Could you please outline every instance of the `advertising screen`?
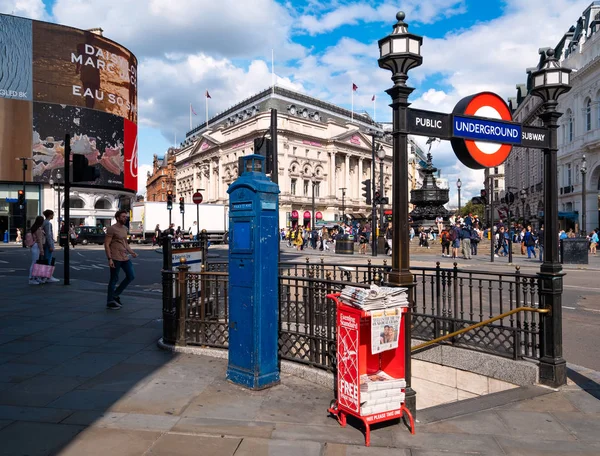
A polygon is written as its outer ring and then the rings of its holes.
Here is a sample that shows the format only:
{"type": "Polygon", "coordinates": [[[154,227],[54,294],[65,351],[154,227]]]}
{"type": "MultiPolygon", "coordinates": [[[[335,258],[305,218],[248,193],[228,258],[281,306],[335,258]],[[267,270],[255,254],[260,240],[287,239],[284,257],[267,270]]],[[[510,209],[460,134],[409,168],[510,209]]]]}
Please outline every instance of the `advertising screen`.
{"type": "Polygon", "coordinates": [[[43,183],[57,180],[57,171],[64,166],[64,138],[67,133],[71,135],[72,153],[85,155],[91,165],[99,168],[100,176],[95,182],[86,183],[99,187],[137,191],[137,59],[130,51],[115,42],[93,33],[68,27],[4,15],[0,15],[0,117],[0,181],[22,181],[21,157],[31,158],[25,180],[43,183]]]}

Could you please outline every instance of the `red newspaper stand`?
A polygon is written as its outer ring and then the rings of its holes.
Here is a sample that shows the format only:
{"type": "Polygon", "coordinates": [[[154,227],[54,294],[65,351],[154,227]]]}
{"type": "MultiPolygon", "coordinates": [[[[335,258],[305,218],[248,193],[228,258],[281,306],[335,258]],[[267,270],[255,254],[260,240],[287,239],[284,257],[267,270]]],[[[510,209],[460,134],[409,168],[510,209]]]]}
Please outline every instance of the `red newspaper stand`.
{"type": "Polygon", "coordinates": [[[328,411],[337,418],[342,427],[346,427],[346,415],[349,414],[361,420],[365,426],[365,440],[366,446],[370,446],[370,426],[374,424],[402,418],[405,413],[409,418],[411,435],[415,433],[414,419],[402,399],[399,408],[382,412],[365,415],[361,415],[361,392],[360,381],[361,375],[370,375],[382,371],[397,379],[403,379],[405,375],[405,361],[404,330],[406,323],[405,314],[408,308],[402,308],[402,317],[397,348],[376,354],[371,354],[371,320],[370,313],[342,303],[339,299],[340,293],[326,295],[335,302],[337,307],[337,387],[338,391],[337,399],[333,400],[328,411]]]}

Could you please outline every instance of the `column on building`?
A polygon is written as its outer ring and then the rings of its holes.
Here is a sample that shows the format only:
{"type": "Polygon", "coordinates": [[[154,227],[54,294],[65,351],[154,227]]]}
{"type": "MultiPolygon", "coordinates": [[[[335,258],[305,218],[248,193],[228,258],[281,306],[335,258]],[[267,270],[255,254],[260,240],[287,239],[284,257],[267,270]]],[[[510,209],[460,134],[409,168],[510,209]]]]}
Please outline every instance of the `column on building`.
{"type": "Polygon", "coordinates": [[[346,153],[345,156],[344,180],[344,184],[343,187],[347,188],[346,193],[347,197],[354,197],[353,192],[350,183],[350,158],[348,153],[346,153]]]}
{"type": "Polygon", "coordinates": [[[336,175],[336,152],[331,150],[330,155],[330,160],[329,183],[329,196],[334,198],[337,194],[336,175]]]}
{"type": "Polygon", "coordinates": [[[222,177],[223,175],[223,169],[221,157],[217,157],[217,169],[218,175],[214,177],[216,189],[216,198],[221,199],[221,198],[226,199],[226,193],[224,190],[224,186],[222,177]]]}
{"type": "Polygon", "coordinates": [[[209,164],[208,162],[209,169],[207,186],[205,187],[207,192],[207,197],[209,201],[213,201],[217,199],[218,196],[216,195],[215,188],[215,182],[213,182],[213,172],[214,168],[213,161],[212,159],[209,159],[209,164]]]}
{"type": "MultiPolygon", "coordinates": [[[[357,165],[357,170],[356,187],[358,190],[358,197],[360,200],[361,196],[361,190],[362,186],[361,183],[363,172],[363,158],[361,157],[357,157],[358,167],[357,165]]],[[[361,204],[364,201],[360,201],[361,204]]]]}

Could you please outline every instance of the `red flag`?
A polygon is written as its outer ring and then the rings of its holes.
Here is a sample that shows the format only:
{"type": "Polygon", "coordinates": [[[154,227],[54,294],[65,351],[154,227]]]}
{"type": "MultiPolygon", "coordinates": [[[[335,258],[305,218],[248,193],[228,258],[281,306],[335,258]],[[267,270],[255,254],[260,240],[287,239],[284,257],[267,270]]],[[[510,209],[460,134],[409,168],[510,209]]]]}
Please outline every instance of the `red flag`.
{"type": "Polygon", "coordinates": [[[212,98],[209,93],[207,89],[206,91],[206,95],[205,93],[206,98],[212,98]]]}
{"type": "Polygon", "coordinates": [[[191,104],[190,103],[190,108],[192,113],[197,116],[197,114],[194,110],[191,104]]]}
{"type": "Polygon", "coordinates": [[[355,91],[359,88],[358,87],[355,83],[352,83],[352,90],[355,91]]]}
{"type": "Polygon", "coordinates": [[[376,98],[374,94],[372,97],[372,100],[370,101],[375,101],[375,97],[376,98]]]}

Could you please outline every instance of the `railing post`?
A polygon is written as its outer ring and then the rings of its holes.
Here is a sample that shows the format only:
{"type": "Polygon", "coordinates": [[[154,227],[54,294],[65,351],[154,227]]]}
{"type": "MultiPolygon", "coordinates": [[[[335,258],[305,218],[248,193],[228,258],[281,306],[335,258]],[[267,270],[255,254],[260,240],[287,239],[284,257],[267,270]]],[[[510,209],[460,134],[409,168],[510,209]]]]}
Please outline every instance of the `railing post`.
{"type": "Polygon", "coordinates": [[[202,264],[206,264],[208,257],[208,235],[206,229],[202,229],[200,233],[200,239],[199,239],[202,252],[202,264]]]}
{"type": "Polygon", "coordinates": [[[187,273],[190,267],[185,264],[185,260],[182,256],[181,264],[178,268],[178,285],[177,308],[177,318],[178,322],[177,333],[177,338],[176,345],[181,346],[186,346],[186,327],[187,305],[187,273]]]}
{"type": "Polygon", "coordinates": [[[163,252],[163,267],[162,280],[163,302],[163,342],[170,344],[174,344],[176,340],[177,330],[176,308],[173,301],[174,283],[173,284],[174,276],[171,272],[172,270],[172,251],[171,240],[168,236],[164,236],[162,244],[163,252]]]}

